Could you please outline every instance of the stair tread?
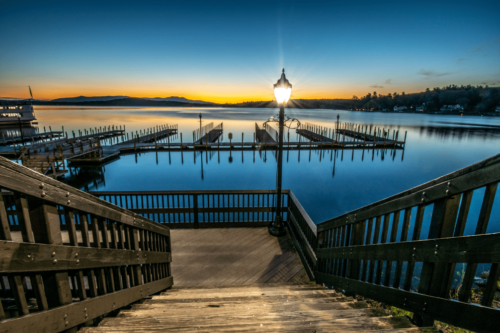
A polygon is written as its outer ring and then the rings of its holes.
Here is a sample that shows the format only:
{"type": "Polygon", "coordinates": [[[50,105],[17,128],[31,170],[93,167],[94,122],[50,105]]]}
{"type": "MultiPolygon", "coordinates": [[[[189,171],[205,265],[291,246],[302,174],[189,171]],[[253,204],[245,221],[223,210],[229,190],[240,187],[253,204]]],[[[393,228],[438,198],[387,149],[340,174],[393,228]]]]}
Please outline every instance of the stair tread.
{"type": "Polygon", "coordinates": [[[311,284],[272,284],[264,286],[259,285],[191,288],[176,288],[146,300],[142,303],[133,305],[131,309],[121,311],[117,317],[103,319],[98,327],[84,327],[79,332],[132,332],[136,333],[156,331],[183,332],[252,332],[256,331],[269,332],[354,332],[358,331],[397,332],[420,332],[406,317],[391,317],[383,310],[369,307],[366,302],[361,302],[319,285],[311,284]]]}

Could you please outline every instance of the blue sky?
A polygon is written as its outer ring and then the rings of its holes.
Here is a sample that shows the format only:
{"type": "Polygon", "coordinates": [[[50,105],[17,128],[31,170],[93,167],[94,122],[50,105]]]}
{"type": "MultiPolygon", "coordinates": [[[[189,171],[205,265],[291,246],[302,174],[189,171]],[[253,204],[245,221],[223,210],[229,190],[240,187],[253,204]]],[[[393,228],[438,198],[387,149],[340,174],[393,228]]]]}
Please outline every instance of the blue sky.
{"type": "Polygon", "coordinates": [[[47,99],[85,95],[128,95],[140,97],[163,97],[175,95],[218,102],[234,102],[248,100],[268,100],[273,98],[272,85],[279,77],[283,66],[293,86],[292,98],[347,98],[375,91],[385,94],[389,92],[417,92],[426,88],[451,84],[485,84],[500,86],[500,1],[330,1],[326,2],[262,1],[163,1],[159,2],[67,1],[0,1],[0,38],[3,47],[0,53],[0,97],[28,97],[26,86],[31,85],[36,98],[47,99]]]}

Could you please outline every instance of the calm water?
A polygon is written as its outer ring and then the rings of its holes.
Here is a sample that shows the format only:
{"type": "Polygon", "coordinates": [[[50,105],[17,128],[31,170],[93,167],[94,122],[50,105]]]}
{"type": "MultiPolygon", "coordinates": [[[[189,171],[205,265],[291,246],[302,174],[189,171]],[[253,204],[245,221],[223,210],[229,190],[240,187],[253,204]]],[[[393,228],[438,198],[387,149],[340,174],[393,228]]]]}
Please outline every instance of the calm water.
{"type": "MultiPolygon", "coordinates": [[[[333,128],[338,113],[341,121],[369,125],[400,131],[400,138],[404,137],[404,131],[408,132],[406,149],[396,151],[364,150],[284,152],[283,188],[293,191],[312,219],[317,223],[371,203],[500,153],[500,118],[433,115],[368,113],[331,110],[292,110],[286,110],[287,115],[318,125],[333,128]]],[[[201,190],[236,189],[274,189],[276,185],[276,155],[272,152],[234,151],[230,152],[172,152],[144,153],[136,155],[122,155],[119,159],[100,168],[72,169],[72,175],[67,175],[67,182],[82,189],[110,191],[117,190],[201,190]]],[[[227,135],[230,131],[233,135],[233,142],[241,142],[242,132],[245,141],[252,141],[256,122],[260,124],[271,116],[277,114],[277,109],[164,108],[85,108],[37,107],[37,116],[40,128],[51,126],[53,130],[60,130],[62,125],[67,132],[112,125],[125,127],[127,132],[136,131],[162,124],[178,124],[184,142],[192,142],[192,131],[199,127],[198,113],[203,113],[203,125],[213,122],[214,126],[224,122],[223,142],[228,142],[227,135]]],[[[500,210],[498,202],[493,213],[489,232],[500,231],[500,210]]],[[[477,214],[482,190],[477,190],[471,215],[477,214]]],[[[299,140],[294,130],[290,130],[290,141],[299,140]]],[[[473,227],[471,223],[468,233],[473,233],[473,227]]],[[[172,142],[180,141],[179,135],[172,142]]]]}

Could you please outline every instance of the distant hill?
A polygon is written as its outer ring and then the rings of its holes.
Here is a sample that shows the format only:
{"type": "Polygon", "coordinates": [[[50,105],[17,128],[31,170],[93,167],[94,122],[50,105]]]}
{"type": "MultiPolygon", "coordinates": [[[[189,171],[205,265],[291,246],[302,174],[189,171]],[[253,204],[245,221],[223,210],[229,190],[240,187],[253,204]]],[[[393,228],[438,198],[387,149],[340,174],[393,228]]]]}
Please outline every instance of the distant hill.
{"type": "Polygon", "coordinates": [[[135,98],[127,96],[95,96],[91,97],[83,96],[78,97],[62,98],[52,100],[49,102],[62,103],[72,103],[95,102],[102,102],[118,100],[125,99],[136,99],[151,101],[157,101],[186,103],[197,104],[203,104],[208,105],[213,103],[197,100],[190,100],[183,97],[173,96],[169,97],[141,98],[135,98]]]}
{"type": "Polygon", "coordinates": [[[139,98],[124,97],[124,98],[108,100],[80,101],[71,102],[51,101],[34,101],[33,104],[36,105],[48,105],[71,106],[101,106],[105,107],[118,106],[125,107],[129,106],[138,107],[157,107],[168,106],[189,107],[210,106],[214,106],[213,102],[209,104],[205,104],[190,102],[182,102],[163,100],[158,101],[154,100],[139,98]]]}
{"type": "Polygon", "coordinates": [[[190,100],[183,97],[171,96],[173,97],[160,98],[162,97],[148,98],[142,98],[144,99],[158,101],[166,101],[177,102],[186,103],[205,104],[209,104],[216,105],[216,103],[214,103],[198,100],[190,100]]]}
{"type": "Polygon", "coordinates": [[[51,102],[76,103],[83,102],[104,101],[114,100],[118,99],[129,98],[128,96],[94,96],[92,97],[80,96],[78,97],[62,98],[51,100],[51,102]]]}

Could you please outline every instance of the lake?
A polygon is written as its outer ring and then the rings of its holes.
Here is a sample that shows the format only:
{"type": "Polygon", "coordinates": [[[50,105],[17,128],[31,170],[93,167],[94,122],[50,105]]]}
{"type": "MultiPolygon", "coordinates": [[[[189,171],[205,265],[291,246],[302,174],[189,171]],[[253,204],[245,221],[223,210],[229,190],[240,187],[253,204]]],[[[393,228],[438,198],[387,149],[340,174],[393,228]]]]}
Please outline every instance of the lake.
{"type": "MultiPolygon", "coordinates": [[[[337,116],[344,122],[375,126],[391,130],[399,130],[399,139],[407,132],[407,144],[404,150],[357,150],[289,151],[284,153],[283,188],[292,190],[315,223],[334,217],[384,198],[500,153],[500,117],[462,117],[458,115],[441,115],[364,112],[353,112],[337,110],[286,109],[286,114],[301,121],[334,129],[337,116]]],[[[72,168],[72,174],[67,176],[67,182],[82,189],[106,191],[163,190],[191,190],[274,189],[276,185],[276,156],[274,152],[237,151],[229,152],[154,152],[135,155],[122,155],[118,160],[102,166],[102,175],[96,176],[101,170],[72,168]]],[[[223,142],[228,142],[228,133],[233,133],[233,142],[241,142],[242,133],[245,141],[252,141],[256,121],[260,125],[270,117],[278,113],[278,109],[224,108],[112,108],[46,107],[37,106],[36,111],[40,129],[60,130],[63,125],[67,132],[112,125],[125,127],[127,132],[134,132],[158,125],[177,124],[184,142],[192,141],[192,131],[200,127],[198,114],[202,113],[203,126],[213,121],[215,127],[222,121],[224,128],[223,142]]],[[[488,232],[500,231],[500,210],[498,202],[493,211],[488,232]]],[[[470,215],[478,214],[482,188],[475,192],[470,215]]],[[[284,137],[290,135],[290,141],[299,141],[295,130],[287,130],[284,137]]],[[[466,230],[467,235],[474,231],[472,223],[466,230]]],[[[180,137],[176,136],[170,142],[179,142],[180,137]]]]}

